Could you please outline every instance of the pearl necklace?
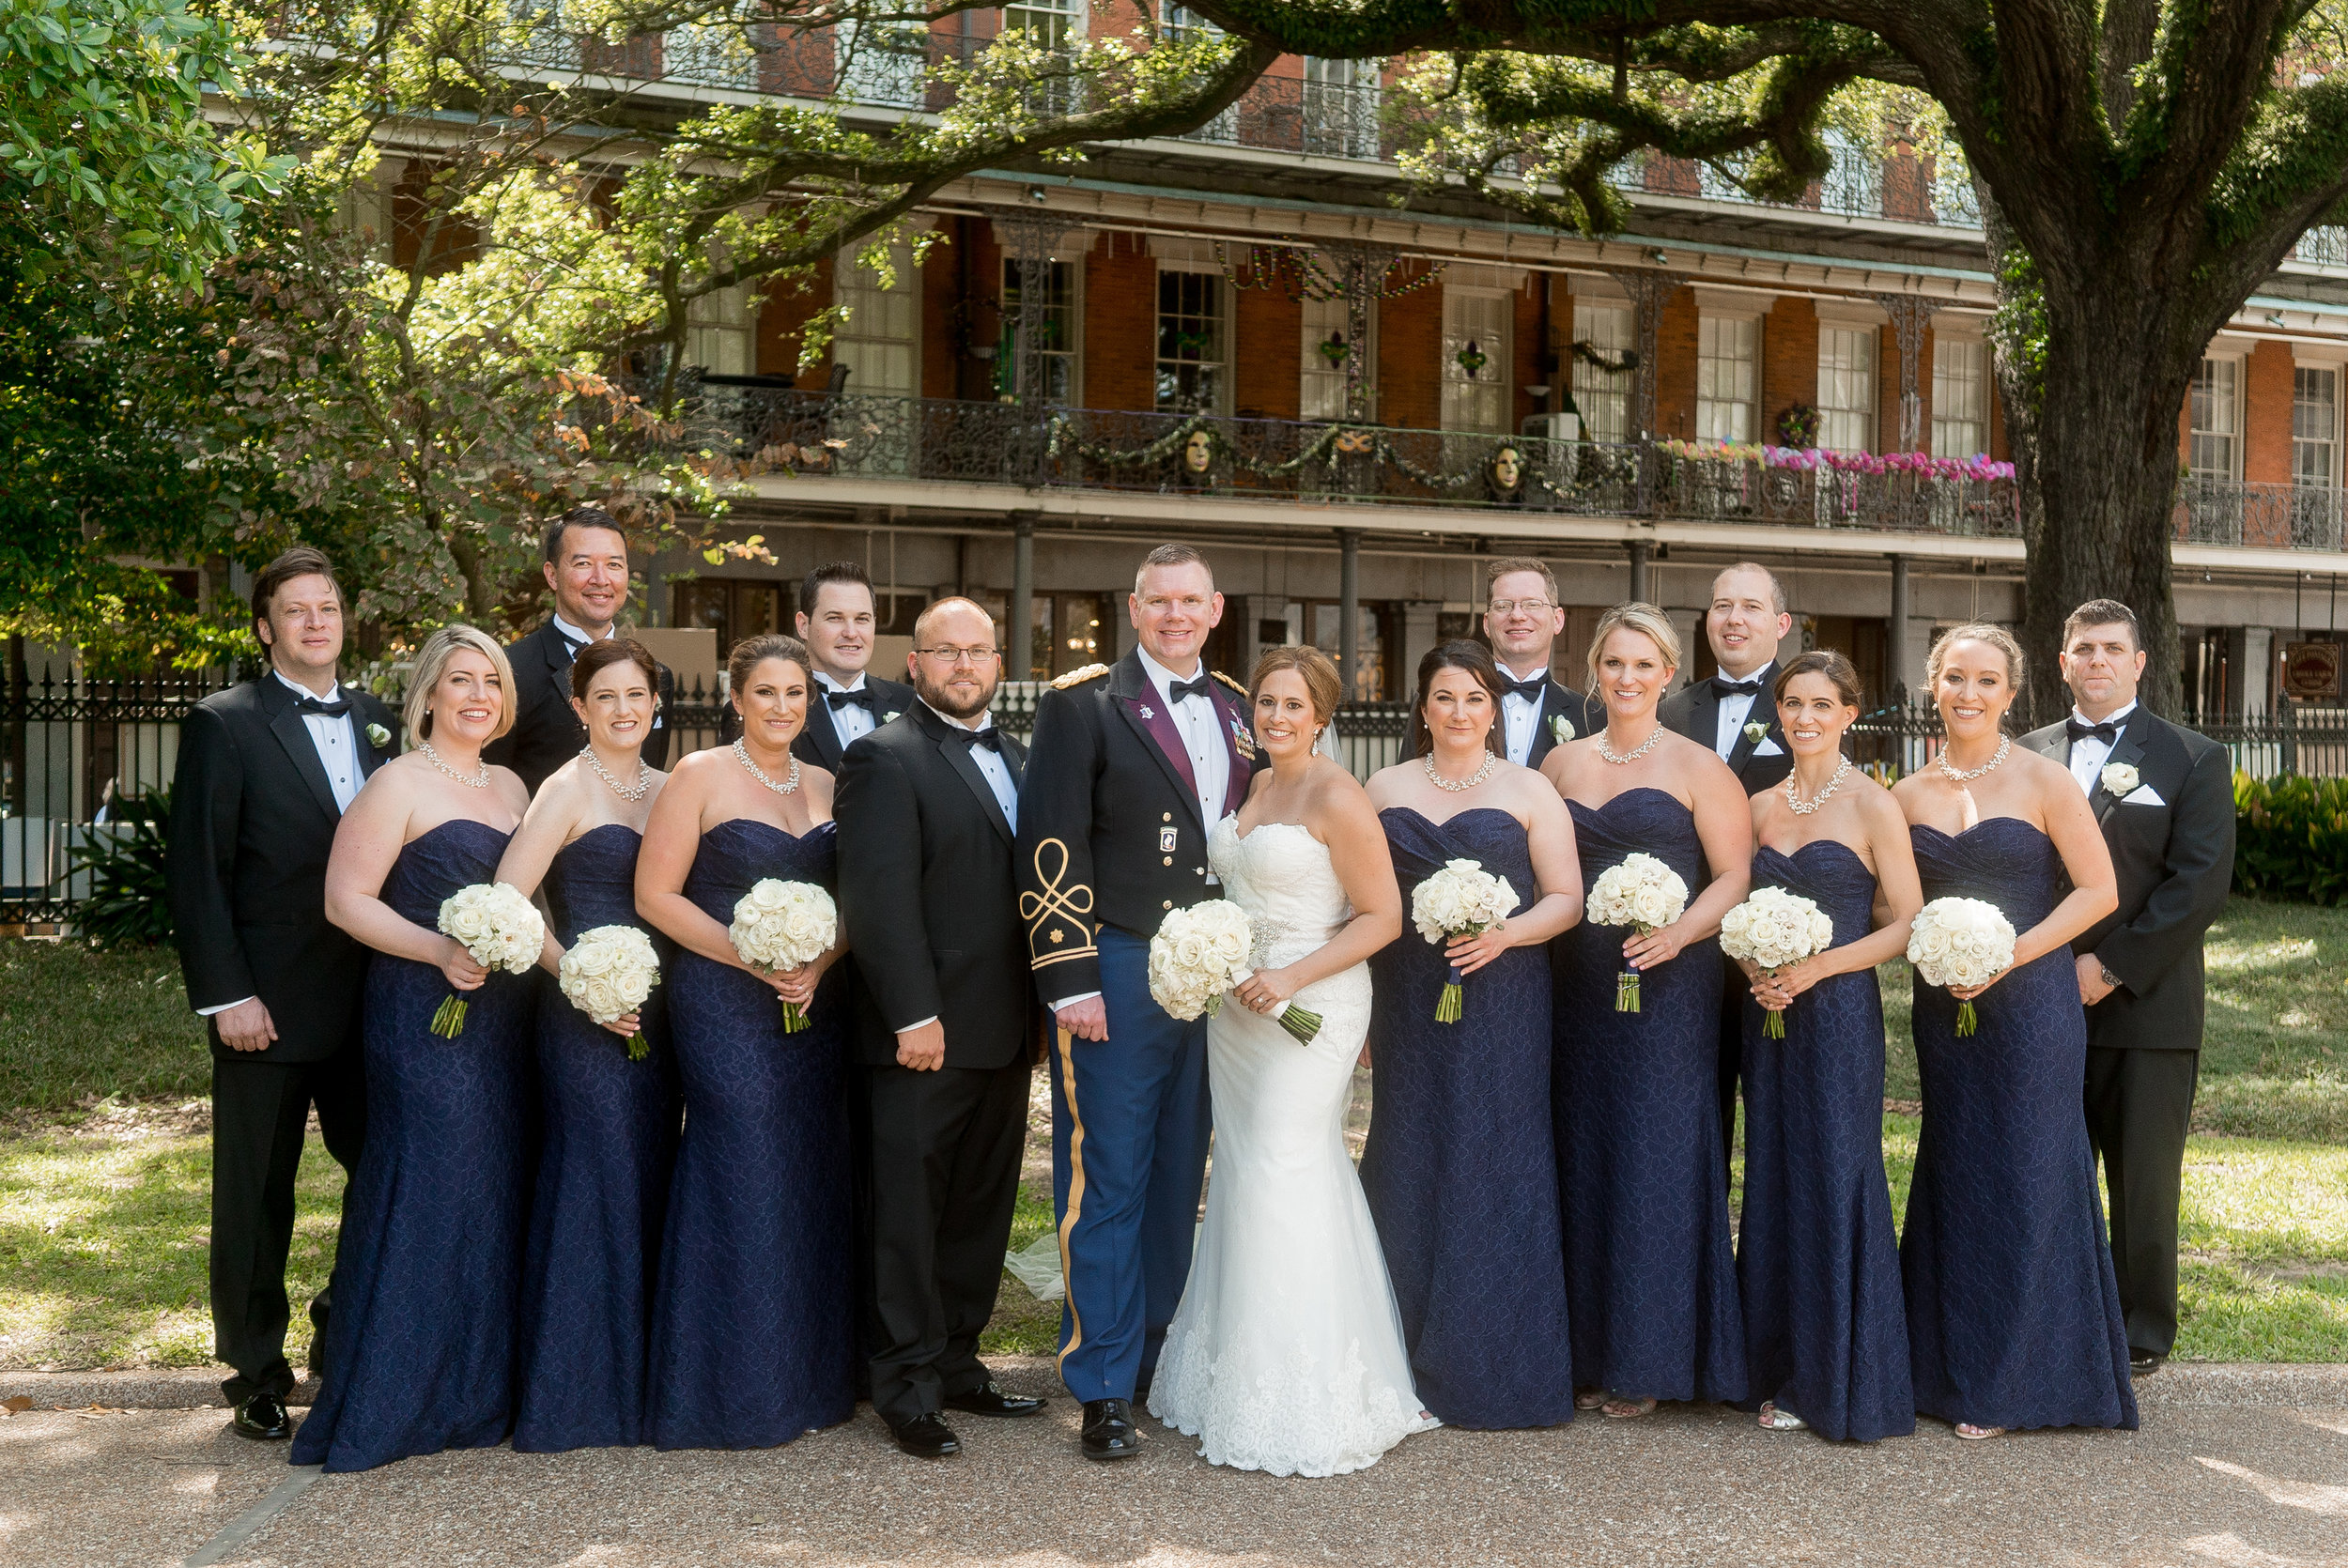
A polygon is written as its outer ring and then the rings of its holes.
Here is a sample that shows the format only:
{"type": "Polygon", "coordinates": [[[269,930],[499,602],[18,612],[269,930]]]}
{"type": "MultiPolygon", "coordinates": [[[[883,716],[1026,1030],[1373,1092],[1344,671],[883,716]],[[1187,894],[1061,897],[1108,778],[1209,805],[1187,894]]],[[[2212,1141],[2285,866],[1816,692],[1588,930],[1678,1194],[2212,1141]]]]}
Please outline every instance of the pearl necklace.
{"type": "Polygon", "coordinates": [[[419,747],[434,766],[450,777],[468,787],[478,789],[487,788],[490,780],[489,766],[482,761],[477,777],[467,777],[445,761],[428,741],[422,741],[419,747]]]}
{"type": "Polygon", "coordinates": [[[1961,771],[1950,765],[1948,749],[1943,749],[1937,760],[1939,767],[1947,778],[1955,783],[1966,783],[1982,776],[1996,769],[2007,759],[2011,748],[2011,738],[2001,735],[1998,747],[1990,760],[1980,767],[1961,771]]]}
{"type": "Polygon", "coordinates": [[[751,761],[743,741],[737,737],[731,748],[737,761],[761,783],[777,793],[787,795],[796,792],[800,782],[800,765],[796,758],[792,759],[789,772],[784,781],[779,782],[767,775],[751,761]]]}
{"type": "Polygon", "coordinates": [[[1437,772],[1431,751],[1423,761],[1424,769],[1430,781],[1442,790],[1456,793],[1471,790],[1487,781],[1495,768],[1498,759],[1487,749],[1484,762],[1472,776],[1461,780],[1447,779],[1437,772]]]}
{"type": "Polygon", "coordinates": [[[1847,756],[1840,756],[1835,773],[1816,796],[1806,801],[1797,797],[1798,778],[1790,773],[1784,787],[1789,808],[1798,816],[1807,816],[1815,813],[1834,794],[1852,770],[1852,764],[1847,756]]]}
{"type": "Polygon", "coordinates": [[[1660,720],[1646,740],[1627,754],[1617,754],[1612,747],[1607,730],[1600,729],[1597,734],[1595,749],[1602,760],[1611,764],[1625,765],[1637,760],[1657,746],[1665,730],[1660,720]]]}
{"type": "Polygon", "coordinates": [[[600,762],[591,746],[582,748],[579,757],[595,775],[622,798],[632,803],[641,803],[651,787],[651,771],[639,757],[639,777],[633,786],[623,786],[600,762]]]}

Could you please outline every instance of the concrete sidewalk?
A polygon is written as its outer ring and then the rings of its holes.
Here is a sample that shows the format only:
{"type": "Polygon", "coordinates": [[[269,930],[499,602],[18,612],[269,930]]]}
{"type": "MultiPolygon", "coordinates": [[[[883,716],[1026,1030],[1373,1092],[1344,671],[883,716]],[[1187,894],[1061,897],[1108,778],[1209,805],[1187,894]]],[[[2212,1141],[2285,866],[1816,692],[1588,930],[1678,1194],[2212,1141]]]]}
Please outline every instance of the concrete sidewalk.
{"type": "MultiPolygon", "coordinates": [[[[958,1422],[970,1452],[930,1465],[897,1455],[873,1415],[779,1450],[739,1453],[600,1451],[543,1457],[497,1450],[426,1457],[359,1475],[320,1477],[216,1561],[250,1564],[559,1564],[598,1568],[751,1563],[1217,1564],[2056,1564],[2150,1568],[2348,1568],[2348,1369],[2173,1366],[2142,1385],[2144,1429],[2137,1434],[2055,1432],[1965,1445],[1938,1423],[1868,1449],[1755,1431],[1749,1418],[1714,1407],[1671,1407],[1642,1422],[1583,1418],[1565,1429],[1507,1435],[1444,1430],[1413,1437],[1362,1475],[1307,1482],[1214,1469],[1156,1425],[1143,1458],[1107,1468],[1075,1457],[1074,1405],[1063,1396],[1037,1422],[958,1422]]],[[[0,1422],[0,1562],[174,1566],[293,1476],[283,1449],[229,1437],[217,1408],[36,1411],[0,1422]]],[[[1006,1383],[1056,1393],[1046,1360],[1004,1363],[1006,1383]]],[[[96,1385],[54,1375],[62,1404],[97,1386],[122,1397],[131,1382],[96,1385]]],[[[0,1395],[34,1392],[25,1375],[0,1375],[0,1395]]]]}

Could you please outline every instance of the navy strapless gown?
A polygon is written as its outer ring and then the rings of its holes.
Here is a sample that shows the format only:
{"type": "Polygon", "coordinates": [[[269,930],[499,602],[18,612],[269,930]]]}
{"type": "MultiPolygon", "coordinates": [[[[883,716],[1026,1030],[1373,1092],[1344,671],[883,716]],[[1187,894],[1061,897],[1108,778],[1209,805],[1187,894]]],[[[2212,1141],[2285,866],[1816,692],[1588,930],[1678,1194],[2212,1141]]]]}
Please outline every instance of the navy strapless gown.
{"type": "MultiPolygon", "coordinates": [[[[1442,950],[1407,925],[1401,936],[1369,960],[1375,991],[1369,1036],[1375,1082],[1373,1118],[1360,1172],[1400,1311],[1413,1381],[1422,1405],[1447,1424],[1486,1429],[1545,1426],[1571,1420],[1573,1386],[1550,1110],[1551,995],[1546,949],[1514,947],[1466,979],[1461,1022],[1440,1024],[1432,1016],[1448,970],[1442,950]]],[[[1438,825],[1412,808],[1391,807],[1381,813],[1407,910],[1416,885],[1452,858],[1470,858],[1511,883],[1523,911],[1538,899],[1524,827],[1506,812],[1487,807],[1462,811],[1438,825]]]]}
{"type": "MultiPolygon", "coordinates": [[[[651,1438],[659,1449],[771,1447],[847,1420],[854,1411],[850,1167],[843,1081],[850,1018],[844,969],[837,965],[821,983],[801,1033],[784,1033],[780,1002],[771,988],[740,970],[681,950],[667,988],[671,1032],[687,1115],[672,1182],[654,1314],[651,1364],[651,1438]]],[[[833,825],[822,823],[801,838],[762,822],[735,818],[703,834],[683,891],[706,915],[728,925],[737,900],[764,877],[835,887],[833,825]]]]}
{"type": "MultiPolygon", "coordinates": [[[[2137,1427],[2124,1330],[2082,1112],[2086,1032],[2072,958],[2066,945],[2010,972],[1976,1000],[1977,1032],[1961,1039],[1954,1034],[1958,1005],[1944,989],[1914,982],[1913,1027],[1923,1095],[1923,1123],[1901,1250],[1917,1410],[1953,1422],[2019,1429],[2056,1426],[2137,1427]]],[[[2053,842],[2037,828],[2016,818],[1991,817],[1957,837],[1920,824],[1910,829],[1925,898],[1971,897],[1997,904],[2019,934],[2038,924],[2059,900],[2063,866],[2053,842]]]]}
{"type": "MultiPolygon", "coordinates": [[[[1630,1397],[1732,1402],[1745,1396],[1747,1380],[1716,1087],[1722,962],[1716,938],[1690,945],[1669,963],[1641,972],[1642,1011],[1614,1010],[1627,930],[1581,923],[1553,943],[1552,1096],[1574,1381],[1630,1397]]],[[[1707,878],[1691,811],[1667,792],[1640,786],[1593,809],[1569,801],[1585,887],[1633,853],[1652,853],[1679,874],[1694,898],[1707,878]]]]}
{"type": "MultiPolygon", "coordinates": [[[[1873,968],[1820,981],[1785,1010],[1783,1039],[1763,1034],[1767,1013],[1748,993],[1742,1005],[1742,1073],[1746,1111],[1744,1193],[1737,1263],[1745,1323],[1751,1407],[1770,1399],[1828,1438],[1871,1441],[1914,1430],[1904,1297],[1882,1147],[1884,1031],[1877,982],[1873,968]]],[[[1856,851],[1834,840],[1816,840],[1785,854],[1764,845],[1753,858],[1753,887],[1777,886],[1814,901],[1833,922],[1835,946],[1861,939],[1870,932],[1877,881],[1856,851]]]]}
{"type": "MultiPolygon", "coordinates": [[[[363,1034],[369,1137],[347,1199],[328,1329],[327,1382],[292,1442],[291,1461],[347,1472],[447,1449],[495,1446],[505,1439],[512,1422],[517,1284],[531,1177],[533,977],[498,971],[471,993],[463,1032],[447,1040],[429,1032],[434,1015],[452,989],[438,967],[378,952],[372,956],[363,991],[363,1034]]],[[[436,930],[440,904],[464,885],[491,880],[509,836],[476,821],[456,820],[430,830],[402,848],[380,895],[404,918],[436,930]]]]}
{"type": "Polygon", "coordinates": [[[641,837],[625,824],[606,823],[584,833],[554,855],[544,884],[558,940],[567,948],[589,928],[624,924],[644,930],[662,952],[663,976],[641,1013],[651,1055],[632,1062],[626,1042],[579,1010],[542,970],[536,1042],[544,1130],[521,1291],[516,1450],[534,1452],[640,1444],[646,1436],[646,1365],[654,1284],[680,1112],[665,1014],[672,949],[635,912],[633,882],[641,837]]]}

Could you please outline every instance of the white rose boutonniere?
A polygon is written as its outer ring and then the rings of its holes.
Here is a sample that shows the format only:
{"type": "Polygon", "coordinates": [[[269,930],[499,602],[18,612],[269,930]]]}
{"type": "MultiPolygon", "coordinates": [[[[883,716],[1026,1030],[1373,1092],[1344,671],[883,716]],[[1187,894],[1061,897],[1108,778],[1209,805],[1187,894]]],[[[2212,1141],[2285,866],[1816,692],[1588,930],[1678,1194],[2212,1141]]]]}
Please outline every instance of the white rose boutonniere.
{"type": "Polygon", "coordinates": [[[1769,728],[1766,722],[1756,720],[1747,723],[1743,728],[1743,734],[1748,741],[1757,745],[1768,736],[1769,728]]]}
{"type": "Polygon", "coordinates": [[[2139,771],[2135,766],[2124,763],[2109,763],[2102,769],[2099,777],[2103,789],[2116,798],[2124,798],[2137,791],[2140,782],[2139,771]]]}
{"type": "Polygon", "coordinates": [[[1563,745],[1576,738],[1576,729],[1571,722],[1562,715],[1554,715],[1549,722],[1554,744],[1563,745]]]}
{"type": "Polygon", "coordinates": [[[391,739],[391,732],[380,723],[370,723],[365,726],[364,732],[369,743],[375,749],[381,750],[388,748],[391,739]]]}
{"type": "Polygon", "coordinates": [[[881,723],[892,722],[901,716],[901,711],[889,711],[884,715],[881,723]]]}

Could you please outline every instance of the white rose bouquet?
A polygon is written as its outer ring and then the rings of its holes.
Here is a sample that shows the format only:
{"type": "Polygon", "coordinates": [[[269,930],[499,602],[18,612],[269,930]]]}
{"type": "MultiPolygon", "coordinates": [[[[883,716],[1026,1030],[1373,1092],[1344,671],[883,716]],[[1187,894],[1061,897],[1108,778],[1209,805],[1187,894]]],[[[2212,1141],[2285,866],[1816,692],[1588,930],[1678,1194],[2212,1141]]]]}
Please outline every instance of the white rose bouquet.
{"type": "MultiPolygon", "coordinates": [[[[1171,1017],[1184,1022],[1218,1014],[1226,992],[1251,977],[1252,926],[1246,911],[1228,899],[1209,900],[1166,914],[1151,943],[1148,970],[1151,995],[1171,1017]]],[[[1310,1043],[1323,1022],[1318,1015],[1290,1003],[1278,1022],[1299,1043],[1310,1043]]]]}
{"type": "MultiPolygon", "coordinates": [[[[1985,983],[2013,965],[2016,931],[1997,905],[1979,899],[1949,896],[1925,903],[1914,920],[1906,955],[1925,982],[1936,986],[1970,988],[1985,983]]],[[[1959,1037],[1973,1035],[1979,1022],[1973,1002],[1967,1000],[1960,1004],[1955,1031],[1959,1037]]]]}
{"type": "MultiPolygon", "coordinates": [[[[1833,944],[1832,920],[1812,900],[1773,885],[1754,889],[1747,899],[1723,915],[1720,933],[1722,949],[1731,958],[1750,961],[1773,978],[1779,971],[1822,952],[1833,944]]],[[[1784,1038],[1784,1013],[1767,1009],[1763,1034],[1769,1038],[1784,1038]]]]}
{"type": "MultiPolygon", "coordinates": [[[[488,970],[525,974],[536,962],[544,945],[545,929],[542,915],[525,896],[510,884],[483,883],[464,886],[442,902],[438,916],[438,930],[456,940],[478,964],[488,970]]],[[[463,1030],[469,1004],[454,992],[436,1011],[430,1026],[434,1034],[452,1039],[463,1030]]]]}
{"type": "MultiPolygon", "coordinates": [[[[737,901],[727,935],[737,954],[750,967],[770,974],[800,968],[813,961],[835,945],[838,930],[838,909],[830,894],[818,884],[764,878],[737,901]]],[[[782,1002],[784,1032],[795,1033],[809,1027],[804,1012],[796,1004],[782,1002]]]]}
{"type": "MultiPolygon", "coordinates": [[[[1426,941],[1441,946],[1454,937],[1475,935],[1498,926],[1518,904],[1518,896],[1508,881],[1486,870],[1474,859],[1458,857],[1418,884],[1412,899],[1412,921],[1426,941]]],[[[1436,1022],[1458,1022],[1463,1011],[1463,976],[1455,964],[1449,970],[1435,1013],[1436,1022]]]]}
{"type": "MultiPolygon", "coordinates": [[[[1585,916],[1593,925],[1633,927],[1642,936],[1676,920],[1685,910],[1689,891],[1682,878],[1656,856],[1635,852],[1601,874],[1590,889],[1585,902],[1585,916]]],[[[1641,1011],[1639,972],[1627,969],[1618,972],[1615,1011],[1641,1011]]]]}
{"type": "MultiPolygon", "coordinates": [[[[598,1024],[607,1024],[640,1010],[660,979],[657,956],[647,934],[631,925],[614,924],[584,930],[559,961],[558,978],[562,993],[598,1024]]],[[[648,1042],[640,1028],[626,1042],[630,1060],[641,1060],[649,1053],[648,1042]]]]}

